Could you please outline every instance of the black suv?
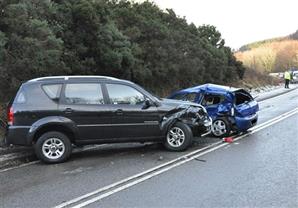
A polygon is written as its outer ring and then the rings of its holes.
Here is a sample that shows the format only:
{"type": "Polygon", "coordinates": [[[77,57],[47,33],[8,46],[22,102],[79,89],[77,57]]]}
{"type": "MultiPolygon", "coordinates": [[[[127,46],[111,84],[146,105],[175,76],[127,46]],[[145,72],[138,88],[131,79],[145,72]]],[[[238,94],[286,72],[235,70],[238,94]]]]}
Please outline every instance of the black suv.
{"type": "Polygon", "coordinates": [[[163,99],[159,99],[132,82],[104,76],[56,76],[33,79],[23,84],[18,91],[16,96],[8,106],[8,122],[6,134],[6,144],[34,146],[38,158],[47,163],[55,163],[64,161],[70,156],[73,145],[79,145],[127,142],[163,142],[166,148],[173,151],[183,151],[192,143],[193,136],[210,133],[211,120],[203,106],[194,103],[163,99]]]}

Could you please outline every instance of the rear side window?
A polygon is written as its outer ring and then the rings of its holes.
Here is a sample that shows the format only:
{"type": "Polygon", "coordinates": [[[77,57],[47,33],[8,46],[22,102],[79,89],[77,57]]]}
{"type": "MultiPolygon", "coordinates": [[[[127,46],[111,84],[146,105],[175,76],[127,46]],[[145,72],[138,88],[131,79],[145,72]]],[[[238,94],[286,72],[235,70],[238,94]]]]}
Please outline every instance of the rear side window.
{"type": "Polygon", "coordinates": [[[67,84],[65,88],[65,98],[67,103],[70,104],[104,104],[103,93],[102,95],[101,85],[97,83],[81,83],[79,84],[67,84]]]}
{"type": "Polygon", "coordinates": [[[145,99],[143,94],[138,91],[135,89],[129,86],[118,84],[106,84],[107,90],[109,95],[110,101],[113,104],[119,104],[136,105],[143,104],[145,99]]]}
{"type": "Polygon", "coordinates": [[[52,99],[56,99],[60,97],[61,87],[62,89],[62,84],[52,84],[48,85],[43,85],[42,87],[45,93],[52,99]]]}
{"type": "Polygon", "coordinates": [[[18,104],[26,103],[26,99],[24,90],[21,88],[16,97],[14,102],[18,104]]]}

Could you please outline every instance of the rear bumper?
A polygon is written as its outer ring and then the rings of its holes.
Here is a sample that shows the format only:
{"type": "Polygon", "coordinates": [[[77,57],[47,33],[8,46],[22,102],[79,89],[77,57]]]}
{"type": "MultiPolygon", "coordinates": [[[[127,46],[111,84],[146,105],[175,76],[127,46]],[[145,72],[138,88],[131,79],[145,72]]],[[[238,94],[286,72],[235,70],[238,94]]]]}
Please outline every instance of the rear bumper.
{"type": "Polygon", "coordinates": [[[256,125],[258,120],[258,115],[257,113],[246,117],[237,117],[236,115],[235,119],[235,123],[237,128],[237,130],[241,131],[245,131],[250,128],[256,125]]]}
{"type": "Polygon", "coordinates": [[[30,129],[30,127],[28,126],[8,126],[6,131],[5,138],[5,143],[8,145],[12,144],[15,145],[29,146],[32,144],[28,143],[27,136],[30,129]]]}

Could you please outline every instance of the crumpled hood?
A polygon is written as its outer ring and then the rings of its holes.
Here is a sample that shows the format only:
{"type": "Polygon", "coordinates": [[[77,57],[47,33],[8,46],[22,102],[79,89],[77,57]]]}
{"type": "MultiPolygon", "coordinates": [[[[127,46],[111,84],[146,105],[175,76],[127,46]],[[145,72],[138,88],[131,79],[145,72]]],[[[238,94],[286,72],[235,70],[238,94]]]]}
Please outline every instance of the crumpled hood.
{"type": "Polygon", "coordinates": [[[206,110],[202,105],[195,103],[187,101],[183,101],[171,99],[162,99],[161,102],[162,105],[167,107],[169,109],[166,114],[166,116],[174,117],[197,118],[201,116],[208,116],[208,114],[206,110]]]}

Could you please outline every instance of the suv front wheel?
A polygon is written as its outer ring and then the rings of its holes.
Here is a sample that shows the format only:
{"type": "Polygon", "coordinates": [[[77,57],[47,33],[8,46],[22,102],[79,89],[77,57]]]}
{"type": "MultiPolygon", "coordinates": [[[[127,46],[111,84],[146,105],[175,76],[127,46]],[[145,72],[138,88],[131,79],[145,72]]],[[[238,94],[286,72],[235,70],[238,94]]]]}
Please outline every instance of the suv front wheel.
{"type": "Polygon", "coordinates": [[[166,136],[166,141],[165,139],[164,145],[166,148],[167,149],[171,151],[182,151],[187,149],[191,144],[193,139],[193,135],[191,130],[190,127],[183,123],[179,122],[177,122],[170,128],[169,129],[166,136]]]}
{"type": "Polygon", "coordinates": [[[45,133],[39,137],[35,145],[35,151],[38,158],[44,162],[49,163],[59,163],[64,161],[68,159],[72,151],[72,146],[70,140],[64,133],[52,131],[50,132],[45,133]]]}

